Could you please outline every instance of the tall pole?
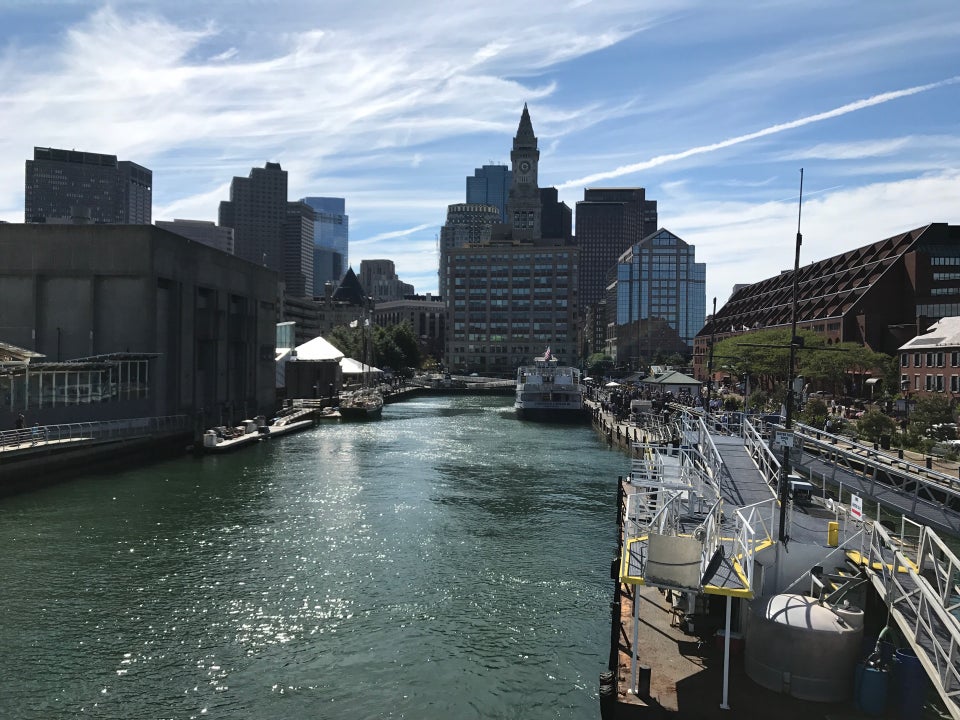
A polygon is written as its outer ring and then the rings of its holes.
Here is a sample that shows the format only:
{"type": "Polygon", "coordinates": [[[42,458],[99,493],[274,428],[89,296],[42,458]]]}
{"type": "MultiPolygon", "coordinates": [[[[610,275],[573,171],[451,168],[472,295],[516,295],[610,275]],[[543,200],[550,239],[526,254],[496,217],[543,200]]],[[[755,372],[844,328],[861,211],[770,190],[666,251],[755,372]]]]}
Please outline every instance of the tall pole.
{"type": "Polygon", "coordinates": [[[713,366],[716,324],[716,297],[714,297],[712,305],[713,311],[711,322],[711,331],[708,361],[707,405],[706,412],[709,416],[711,409],[710,403],[712,394],[713,376],[713,366]]]}
{"type": "MultiPolygon", "coordinates": [[[[793,386],[795,374],[796,351],[800,344],[800,339],[797,335],[797,325],[799,270],[800,249],[802,242],[802,236],[800,230],[800,220],[802,208],[803,169],[800,168],[800,193],[798,205],[798,228],[796,236],[795,259],[792,287],[791,322],[791,336],[789,348],[789,366],[786,401],[785,406],[785,429],[789,432],[792,426],[792,417],[794,409],[794,391],[793,386]]],[[[786,510],[789,497],[789,484],[788,477],[791,471],[791,443],[783,447],[784,456],[781,469],[780,494],[779,542],[786,544],[787,539],[786,530],[786,510]]]]}

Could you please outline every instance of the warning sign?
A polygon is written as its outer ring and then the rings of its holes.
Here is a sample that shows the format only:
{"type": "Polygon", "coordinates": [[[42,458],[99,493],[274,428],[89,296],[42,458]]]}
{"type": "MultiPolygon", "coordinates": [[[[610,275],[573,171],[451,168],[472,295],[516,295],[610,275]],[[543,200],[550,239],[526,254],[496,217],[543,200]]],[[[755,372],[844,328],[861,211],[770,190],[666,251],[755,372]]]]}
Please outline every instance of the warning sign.
{"type": "Polygon", "coordinates": [[[863,513],[862,498],[855,494],[851,494],[850,508],[851,516],[857,520],[862,520],[863,513]]]}

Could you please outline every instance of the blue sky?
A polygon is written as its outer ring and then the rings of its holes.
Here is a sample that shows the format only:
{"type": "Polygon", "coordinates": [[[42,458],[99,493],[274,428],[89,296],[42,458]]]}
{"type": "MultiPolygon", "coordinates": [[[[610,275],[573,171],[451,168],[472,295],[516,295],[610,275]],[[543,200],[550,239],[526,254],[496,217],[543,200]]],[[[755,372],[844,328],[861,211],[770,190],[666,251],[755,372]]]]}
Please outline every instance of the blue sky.
{"type": "Polygon", "coordinates": [[[793,266],[800,168],[805,168],[801,262],[810,262],[932,222],[960,223],[960,3],[952,0],[905,3],[820,0],[728,3],[664,0],[439,3],[414,1],[120,0],[105,4],[84,0],[0,0],[0,220],[23,222],[23,164],[37,145],[115,154],[150,167],[154,174],[154,219],[216,219],[218,202],[227,198],[230,179],[273,160],[289,171],[290,199],[311,195],[344,196],[351,221],[351,262],[388,257],[419,292],[436,291],[437,237],[448,204],[464,201],[466,176],[488,161],[506,162],[524,102],[528,103],[541,150],[540,183],[555,186],[572,209],[586,186],[642,186],[658,203],[660,224],[697,247],[697,260],[707,263],[707,304],[724,302],[735,283],[755,282],[793,266]]]}

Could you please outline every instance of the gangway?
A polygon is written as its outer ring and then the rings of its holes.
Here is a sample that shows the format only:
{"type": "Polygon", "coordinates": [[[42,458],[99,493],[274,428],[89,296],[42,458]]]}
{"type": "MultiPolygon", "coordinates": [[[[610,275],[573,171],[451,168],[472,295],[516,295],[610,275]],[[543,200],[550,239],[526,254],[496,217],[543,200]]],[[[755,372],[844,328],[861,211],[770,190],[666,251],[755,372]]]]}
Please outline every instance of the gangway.
{"type": "Polygon", "coordinates": [[[792,456],[794,468],[815,479],[836,487],[842,486],[885,507],[894,512],[950,535],[960,536],[960,479],[935,472],[841,437],[798,423],[795,427],[795,444],[792,456]]]}
{"type": "Polygon", "coordinates": [[[960,720],[960,560],[930,528],[903,518],[899,535],[894,535],[876,521],[870,528],[871,541],[865,557],[859,558],[852,554],[853,560],[859,560],[873,586],[885,602],[893,619],[913,651],[954,720],[960,720]]]}

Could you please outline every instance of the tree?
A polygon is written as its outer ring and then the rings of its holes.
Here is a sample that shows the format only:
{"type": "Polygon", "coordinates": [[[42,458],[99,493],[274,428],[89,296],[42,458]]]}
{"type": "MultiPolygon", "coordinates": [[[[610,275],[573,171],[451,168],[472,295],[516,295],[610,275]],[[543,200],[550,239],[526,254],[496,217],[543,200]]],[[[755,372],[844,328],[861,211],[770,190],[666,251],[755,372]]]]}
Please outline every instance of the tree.
{"type": "Polygon", "coordinates": [[[938,395],[924,395],[918,397],[909,417],[909,434],[916,439],[922,436],[929,437],[933,434],[933,425],[953,423],[953,418],[949,400],[945,397],[938,395]]]}
{"type": "Polygon", "coordinates": [[[328,335],[329,342],[342,352],[345,356],[357,359],[361,359],[363,354],[363,342],[361,328],[352,328],[346,325],[342,325],[333,328],[328,335]]]}
{"type": "Polygon", "coordinates": [[[896,423],[893,419],[878,410],[871,409],[864,413],[857,422],[857,430],[859,435],[868,439],[874,442],[879,442],[882,436],[890,436],[894,434],[897,428],[896,423]]]}
{"type": "Polygon", "coordinates": [[[613,366],[613,361],[611,357],[602,353],[594,353],[586,360],[587,375],[600,378],[605,376],[613,366]]]}
{"type": "Polygon", "coordinates": [[[800,414],[800,418],[801,422],[814,427],[823,428],[826,422],[828,414],[828,409],[824,401],[818,398],[811,398],[806,404],[800,414]]]}

